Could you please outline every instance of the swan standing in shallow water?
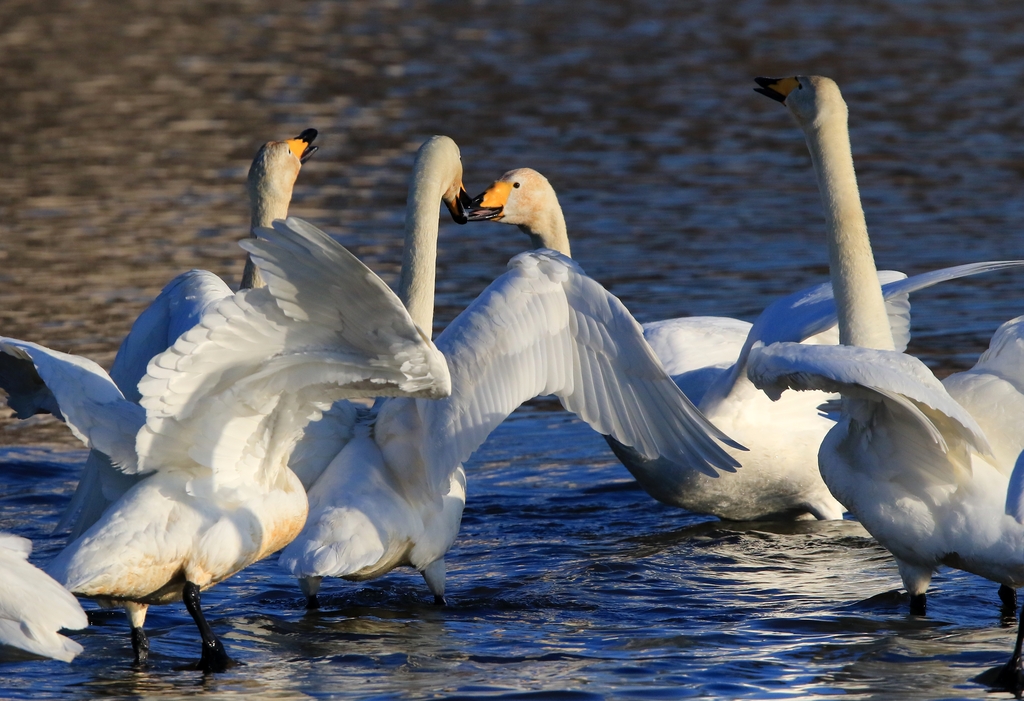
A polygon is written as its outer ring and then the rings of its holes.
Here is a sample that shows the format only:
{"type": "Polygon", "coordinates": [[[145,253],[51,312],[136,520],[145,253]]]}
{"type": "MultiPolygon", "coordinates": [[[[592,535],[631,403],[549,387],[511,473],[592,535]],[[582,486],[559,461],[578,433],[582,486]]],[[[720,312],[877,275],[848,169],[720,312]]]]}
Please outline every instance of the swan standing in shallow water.
{"type": "MultiPolygon", "coordinates": [[[[137,403],[142,399],[137,387],[151,359],[171,346],[180,335],[194,326],[212,304],[232,294],[231,289],[217,276],[205,270],[192,270],[175,277],[139,316],[119,348],[109,375],[127,400],[137,403]]],[[[271,227],[273,220],[287,218],[293,188],[301,167],[318,149],[313,143],[317,136],[316,129],[306,129],[297,137],[285,141],[265,143],[259,150],[250,167],[247,180],[251,219],[251,233],[260,227],[271,227]]],[[[114,468],[102,453],[90,451],[75,493],[58,526],[60,530],[70,528],[70,540],[75,539],[97,520],[106,508],[139,480],[114,468]]],[[[248,257],[241,287],[263,286],[257,271],[248,257]]],[[[34,373],[32,366],[26,363],[22,367],[25,372],[34,373]]]]}
{"type": "MultiPolygon", "coordinates": [[[[1020,429],[1024,408],[1024,316],[1003,324],[974,368],[939,381],[921,361],[895,351],[879,289],[854,171],[847,128],[847,107],[836,84],[826,77],[802,76],[777,80],[759,78],[760,92],[786,105],[805,133],[826,215],[830,270],[837,296],[841,345],[828,347],[781,343],[753,349],[748,370],[753,381],[774,397],[787,389],[839,391],[842,396],[841,418],[820,446],[819,465],[826,484],[877,540],[893,554],[916,609],[923,612],[926,590],[933,573],[942,565],[957,567],[1016,589],[1024,582],[1024,433],[1020,429]]],[[[1012,659],[992,681],[1020,696],[1024,686],[1021,658],[1022,624],[1012,659]]]]}
{"type": "MultiPolygon", "coordinates": [[[[641,329],[618,300],[585,275],[570,259],[554,251],[522,253],[435,341],[447,361],[452,380],[452,396],[436,402],[406,399],[385,399],[355,427],[356,434],[309,490],[310,514],[303,531],[283,552],[279,563],[299,579],[312,607],[324,575],[367,580],[403,564],[420,570],[437,603],[445,601],[445,555],[457,535],[464,506],[466,479],[462,465],[500,422],[524,401],[543,394],[557,394],[564,406],[603,433],[611,434],[646,456],[667,455],[699,465],[708,473],[735,469],[737,463],[714,440],[730,441],[699,414],[672,382],[642,338],[641,329]]],[[[432,327],[438,199],[452,206],[462,195],[462,167],[458,147],[448,137],[432,137],[419,150],[410,185],[401,294],[414,320],[424,329],[432,327]]]]}
{"type": "Polygon", "coordinates": [[[32,549],[31,541],[8,533],[0,533],[0,644],[17,648],[38,655],[69,662],[83,650],[80,644],[60,634],[59,630],[78,630],[88,626],[88,619],[75,597],[51,577],[28,562],[32,549]]]}
{"type": "MultiPolygon", "coordinates": [[[[733,520],[748,520],[810,516],[821,519],[841,519],[844,509],[826,488],[817,468],[817,448],[835,420],[822,414],[819,407],[834,396],[824,392],[789,393],[774,403],[752,385],[746,375],[746,360],[754,343],[787,340],[836,344],[834,306],[829,285],[821,285],[795,293],[770,305],[754,324],[723,317],[688,317],[644,324],[644,336],[676,383],[714,425],[749,448],[749,452],[729,451],[744,464],[742,471],[715,477],[687,464],[660,458],[651,460],[609,437],[611,448],[649,494],[664,503],[733,520]]],[[[526,167],[506,172],[488,190],[473,200],[469,215],[470,221],[489,220],[515,225],[530,237],[534,246],[570,255],[566,223],[554,190],[544,175],[526,167]]],[[[904,346],[909,337],[907,293],[949,279],[1001,267],[999,263],[962,266],[906,279],[902,274],[884,270],[877,278],[885,282],[891,323],[899,330],[904,346]]]]}
{"type": "MultiPolygon", "coordinates": [[[[110,377],[127,400],[137,403],[142,399],[137,387],[151,359],[171,346],[179,336],[195,325],[211,305],[232,294],[231,289],[217,276],[205,270],[191,270],[174,278],[139,316],[121,345],[110,370],[110,377]]],[[[259,227],[270,227],[274,220],[287,218],[293,189],[301,167],[318,149],[313,143],[319,133],[314,129],[306,129],[293,139],[268,142],[259,149],[250,167],[247,178],[247,189],[250,203],[251,237],[259,227]]],[[[70,530],[68,542],[75,540],[104,513],[107,508],[140,480],[137,475],[127,475],[116,469],[102,452],[91,450],[82,471],[78,486],[57,528],[70,530]]],[[[126,601],[125,606],[132,630],[133,647],[137,663],[145,662],[148,654],[148,642],[143,629],[147,605],[126,601]]],[[[248,256],[241,283],[242,289],[264,286],[258,271],[248,256]]],[[[35,375],[32,363],[21,363],[20,371],[35,375]]],[[[23,381],[39,382],[38,378],[25,377],[23,381]]],[[[0,355],[0,366],[6,360],[0,355]]]]}
{"type": "MultiPolygon", "coordinates": [[[[0,339],[2,353],[33,364],[71,430],[90,447],[107,455],[117,470],[143,478],[112,504],[84,534],[66,547],[47,568],[49,573],[74,593],[114,603],[159,604],[183,599],[204,639],[199,670],[223,671],[231,662],[202,614],[198,593],[284,546],[300,531],[308,511],[305,489],[286,463],[306,424],[337,400],[346,397],[389,396],[441,397],[450,393],[450,381],[444,359],[412,321],[401,302],[375,275],[329,237],[301,220],[291,219],[259,232],[260,240],[243,242],[267,280],[268,288],[243,290],[212,305],[197,324],[151,362],[139,386],[141,406],[127,400],[96,363],[11,339],[0,339]]],[[[35,396],[15,396],[12,404],[26,410],[35,396]]]]}

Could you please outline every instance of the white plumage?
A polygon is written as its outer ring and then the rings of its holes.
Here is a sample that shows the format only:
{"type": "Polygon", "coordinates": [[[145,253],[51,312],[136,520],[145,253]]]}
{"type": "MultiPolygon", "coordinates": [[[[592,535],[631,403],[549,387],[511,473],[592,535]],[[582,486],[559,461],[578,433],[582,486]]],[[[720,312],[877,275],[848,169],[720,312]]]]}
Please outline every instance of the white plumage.
{"type": "MultiPolygon", "coordinates": [[[[193,270],[179,275],[169,282],[157,297],[137,319],[119,348],[110,371],[110,377],[127,400],[138,404],[141,398],[138,387],[152,358],[166,350],[186,331],[193,327],[212,304],[232,294],[231,290],[219,277],[207,271],[193,270]]],[[[294,139],[264,143],[254,158],[248,176],[249,203],[252,227],[270,226],[273,221],[287,216],[294,184],[303,164],[318,148],[312,144],[317,135],[316,130],[308,129],[294,139]]],[[[117,499],[139,480],[133,475],[128,475],[112,466],[106,454],[93,449],[87,458],[75,493],[57,529],[70,528],[69,542],[82,534],[117,499]]],[[[247,260],[242,287],[263,284],[251,260],[247,260]]],[[[34,374],[30,364],[19,368],[25,373],[34,374]]]]}
{"type": "MultiPolygon", "coordinates": [[[[842,393],[841,419],[824,440],[819,451],[819,467],[829,489],[894,556],[916,612],[924,613],[925,593],[933,573],[942,565],[957,567],[1014,588],[1024,584],[1024,525],[1019,521],[1021,497],[1021,410],[1024,406],[1024,365],[1021,361],[1022,318],[1004,324],[974,369],[939,382],[922,363],[894,349],[880,300],[869,282],[875,267],[857,191],[846,126],[846,106],[834,82],[824,77],[800,77],[780,80],[758,79],[764,94],[786,103],[804,131],[827,212],[831,275],[836,288],[845,291],[838,310],[843,347],[802,348],[784,342],[751,351],[750,379],[774,396],[788,388],[818,388],[842,393]]],[[[1019,654],[1023,625],[1013,657],[995,682],[1019,695],[1024,688],[1019,654]]]]}
{"type": "MultiPolygon", "coordinates": [[[[231,291],[221,279],[206,271],[194,270],[176,276],[136,320],[120,347],[110,371],[110,378],[128,402],[139,403],[141,396],[138,387],[150,361],[169,347],[185,332],[194,326],[213,304],[231,295],[231,291]]],[[[302,165],[318,148],[311,143],[317,136],[316,130],[308,129],[294,139],[264,144],[255,156],[249,171],[248,184],[252,228],[270,226],[273,221],[287,216],[294,184],[302,165]]],[[[139,481],[139,475],[114,466],[111,456],[94,448],[89,452],[76,490],[57,528],[69,530],[68,543],[78,538],[117,500],[139,481]]],[[[18,413],[23,418],[40,411],[61,415],[51,392],[39,377],[32,362],[0,354],[0,386],[12,392],[11,401],[24,403],[18,413]]],[[[133,629],[132,633],[137,663],[145,660],[147,643],[142,628],[146,613],[146,605],[126,601],[125,606],[133,629]]],[[[251,259],[247,259],[241,287],[262,286],[263,282],[251,259]]],[[[63,393],[89,391],[84,387],[61,381],[54,375],[53,386],[63,393]]],[[[135,460],[133,449],[118,459],[122,468],[135,460]]],[[[133,448],[133,442],[126,441],[121,445],[133,448]]],[[[70,397],[67,401],[74,403],[80,400],[70,397]]],[[[118,410],[131,412],[130,407],[118,410]]],[[[130,421],[124,426],[135,427],[130,421]]]]}
{"type": "Polygon", "coordinates": [[[308,505],[302,484],[287,467],[287,459],[305,425],[338,398],[385,395],[446,396],[450,387],[446,362],[411,320],[399,299],[356,259],[321,232],[299,220],[289,220],[261,233],[265,240],[245,244],[271,286],[241,292],[213,303],[196,326],[150,362],[148,375],[139,383],[142,407],[126,400],[96,364],[8,338],[0,349],[31,359],[39,376],[50,387],[64,417],[89,447],[111,456],[124,473],[147,475],[104,511],[100,519],[56,557],[47,570],[76,594],[138,605],[165,603],[184,596],[204,638],[202,669],[220,669],[229,662],[198,610],[198,592],[289,543],[303,525],[308,505]]]}
{"type": "Polygon", "coordinates": [[[33,546],[29,540],[7,533],[0,533],[0,608],[0,644],[13,647],[38,655],[69,662],[84,649],[80,644],[59,633],[61,629],[76,630],[84,628],[89,624],[86,615],[74,596],[45,573],[28,562],[33,546]]]}
{"type": "MultiPolygon", "coordinates": [[[[568,258],[550,250],[521,254],[436,340],[452,374],[452,396],[437,402],[393,398],[379,403],[309,491],[310,514],[303,532],[282,552],[281,565],[300,578],[312,605],[322,576],[370,579],[404,563],[420,571],[439,602],[444,596],[444,556],[457,535],[465,500],[466,477],[461,464],[519,404],[537,395],[556,394],[567,409],[647,456],[668,455],[700,465],[710,474],[738,466],[715,441],[728,439],[705,420],[672,382],[644,340],[641,329],[618,300],[590,278],[568,258]]],[[[407,305],[429,320],[433,304],[433,274],[438,198],[452,206],[461,184],[462,169],[457,146],[448,137],[433,137],[420,149],[410,189],[403,287],[407,305]]]]}
{"type": "MultiPolygon", "coordinates": [[[[768,306],[753,324],[723,317],[689,317],[644,324],[644,336],[676,383],[714,425],[746,446],[750,452],[730,451],[744,469],[721,477],[679,457],[651,459],[609,437],[609,445],[647,493],[665,503],[734,520],[813,517],[821,519],[841,519],[844,509],[824,485],[816,465],[818,446],[835,421],[819,408],[835,396],[821,390],[787,394],[774,404],[747,379],[746,366],[749,351],[755,344],[788,341],[816,344],[837,344],[835,304],[829,282],[788,295],[768,306]]],[[[518,226],[538,247],[558,250],[568,256],[570,249],[564,217],[552,185],[541,174],[525,167],[504,173],[489,189],[475,199],[470,211],[470,220],[488,219],[518,226]]],[[[877,278],[886,285],[887,311],[890,325],[904,348],[909,338],[909,293],[946,280],[1020,263],[988,263],[955,267],[906,279],[902,273],[882,270],[877,278]]]]}

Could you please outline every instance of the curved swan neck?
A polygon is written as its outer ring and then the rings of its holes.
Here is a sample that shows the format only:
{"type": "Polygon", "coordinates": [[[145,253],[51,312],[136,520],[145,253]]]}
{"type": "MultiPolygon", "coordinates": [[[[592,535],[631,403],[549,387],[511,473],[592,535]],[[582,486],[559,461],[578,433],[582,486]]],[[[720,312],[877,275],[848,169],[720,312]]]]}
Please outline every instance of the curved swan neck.
{"type": "Polygon", "coordinates": [[[842,344],[889,350],[894,349],[891,331],[878,279],[856,179],[849,138],[846,113],[844,109],[804,127],[806,140],[811,156],[825,213],[830,270],[842,344]]]}
{"type": "Polygon", "coordinates": [[[450,138],[435,136],[428,140],[418,152],[410,181],[406,210],[403,258],[398,294],[414,321],[427,336],[432,336],[437,242],[439,227],[439,210],[442,197],[455,181],[461,181],[461,163],[457,146],[450,138]]]}

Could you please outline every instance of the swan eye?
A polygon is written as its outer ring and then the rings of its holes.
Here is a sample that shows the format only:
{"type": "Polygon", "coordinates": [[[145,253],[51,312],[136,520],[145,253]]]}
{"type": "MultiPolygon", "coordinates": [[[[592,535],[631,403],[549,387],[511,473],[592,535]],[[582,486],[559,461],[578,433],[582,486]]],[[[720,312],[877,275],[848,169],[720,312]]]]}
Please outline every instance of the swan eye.
{"type": "Polygon", "coordinates": [[[800,90],[804,89],[803,88],[802,84],[798,82],[798,89],[800,90]]]}
{"type": "Polygon", "coordinates": [[[520,187],[520,183],[516,182],[512,184],[514,188],[518,188],[520,187]]]}

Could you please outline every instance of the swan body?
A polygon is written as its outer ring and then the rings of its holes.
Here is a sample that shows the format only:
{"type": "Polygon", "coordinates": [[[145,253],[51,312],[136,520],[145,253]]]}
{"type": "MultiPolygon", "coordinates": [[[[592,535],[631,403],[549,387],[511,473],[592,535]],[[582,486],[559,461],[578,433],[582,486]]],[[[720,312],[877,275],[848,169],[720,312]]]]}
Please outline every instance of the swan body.
{"type": "Polygon", "coordinates": [[[307,514],[307,500],[301,481],[287,466],[289,457],[306,424],[340,398],[397,395],[436,397],[448,395],[451,381],[443,358],[411,320],[402,304],[382,281],[326,235],[301,220],[291,219],[259,232],[261,240],[242,242],[269,283],[266,288],[243,290],[214,304],[196,325],[152,361],[139,385],[141,404],[130,403],[96,363],[9,338],[0,342],[4,354],[31,361],[54,397],[67,424],[92,449],[103,452],[120,472],[143,477],[49,564],[48,572],[76,594],[141,606],[184,599],[204,638],[202,669],[215,672],[230,662],[200,614],[198,593],[283,546],[299,532],[307,514]]]}
{"type": "MultiPolygon", "coordinates": [[[[784,405],[775,406],[749,383],[737,364],[753,329],[750,323],[723,317],[691,317],[644,324],[644,336],[678,386],[712,423],[747,447],[748,453],[726,448],[734,458],[742,460],[743,469],[720,479],[688,464],[660,457],[652,460],[610,438],[609,445],[647,493],[664,503],[735,520],[812,516],[824,519],[842,517],[843,509],[820,480],[813,460],[818,444],[832,422],[817,409],[830,398],[828,394],[786,396],[784,405]]],[[[570,254],[565,222],[555,191],[544,176],[527,167],[507,172],[473,202],[470,220],[488,219],[518,226],[538,248],[551,248],[570,254]]]]}
{"type": "MultiPolygon", "coordinates": [[[[139,403],[141,396],[137,387],[151,359],[171,346],[180,335],[195,325],[212,304],[232,294],[231,289],[217,276],[207,271],[193,270],[174,277],[137,319],[119,348],[110,370],[110,377],[128,401],[139,403]]],[[[307,129],[294,139],[268,142],[260,148],[250,167],[247,187],[249,196],[252,232],[258,227],[270,227],[275,219],[286,219],[295,181],[302,166],[318,149],[312,144],[317,136],[316,129],[307,129]]],[[[118,498],[128,491],[139,480],[114,468],[103,453],[90,450],[75,493],[57,529],[69,529],[69,542],[82,534],[118,498]]],[[[242,282],[243,289],[263,285],[258,270],[248,256],[242,282]]],[[[30,363],[23,366],[24,371],[34,373],[30,363]]]]}
{"type": "MultiPolygon", "coordinates": [[[[933,573],[943,564],[965,570],[1015,589],[1024,583],[1024,514],[1021,510],[1024,482],[1020,420],[1024,406],[1023,317],[1009,321],[997,331],[988,350],[972,369],[939,382],[921,361],[896,351],[883,319],[884,311],[867,273],[875,268],[859,204],[846,124],[846,106],[836,85],[829,78],[803,76],[781,80],[757,79],[763,93],[786,104],[804,131],[827,212],[830,270],[834,286],[846,292],[838,300],[840,333],[845,345],[830,347],[800,347],[786,342],[753,349],[749,370],[752,381],[774,397],[787,388],[836,390],[842,394],[841,418],[820,446],[819,463],[824,481],[876,539],[893,554],[916,609],[923,614],[925,593],[933,573]],[[830,203],[855,201],[858,207],[841,210],[830,203]]],[[[1020,657],[1022,625],[1013,657],[996,682],[1020,695],[1024,685],[1020,657]]]]}
{"type": "MultiPolygon", "coordinates": [[[[747,379],[746,359],[754,344],[788,340],[813,344],[836,344],[836,309],[829,284],[804,289],[769,306],[753,324],[724,317],[691,317],[645,323],[644,336],[678,386],[714,425],[749,448],[748,453],[725,448],[744,464],[742,470],[719,477],[662,457],[650,460],[611,438],[608,442],[617,456],[649,494],[664,503],[733,520],[812,517],[820,519],[840,519],[845,511],[823,482],[816,466],[818,446],[836,419],[819,408],[835,396],[823,391],[785,394],[774,404],[747,379]]],[[[529,235],[535,246],[569,252],[565,221],[553,188],[543,175],[525,167],[507,172],[472,202],[470,220],[487,219],[515,225],[529,235]]],[[[901,273],[882,271],[875,279],[886,284],[887,316],[904,345],[909,338],[909,293],[948,279],[988,271],[992,266],[985,264],[947,269],[897,282],[906,277],[901,273]]]]}
{"type": "MultiPolygon", "coordinates": [[[[174,278],[135,322],[119,349],[110,371],[110,377],[128,401],[138,403],[141,398],[137,385],[144,375],[150,360],[170,347],[178,337],[197,323],[213,304],[231,295],[231,290],[220,278],[206,271],[192,270],[174,278]]],[[[301,167],[318,149],[312,144],[317,135],[316,129],[306,129],[297,138],[267,143],[260,148],[249,170],[248,181],[252,236],[257,228],[270,226],[273,221],[287,216],[293,188],[301,167]]],[[[109,456],[98,450],[90,450],[75,493],[57,528],[69,530],[68,543],[77,539],[116,501],[139,482],[139,475],[123,473],[113,465],[109,456]]],[[[40,411],[59,414],[45,384],[39,377],[32,362],[0,355],[0,366],[6,362],[7,374],[0,368],[0,387],[29,383],[40,389],[41,395],[18,412],[22,419],[40,411]]],[[[132,602],[124,602],[132,628],[133,645],[138,663],[145,662],[148,646],[143,630],[147,605],[132,602]]],[[[264,286],[263,279],[248,256],[241,288],[264,286]]],[[[299,454],[308,454],[319,437],[322,441],[334,412],[328,412],[323,426],[309,438],[299,439],[305,447],[299,454]]]]}
{"type": "Polygon", "coordinates": [[[89,620],[74,596],[45,573],[27,562],[33,546],[29,540],[7,533],[0,533],[0,569],[3,573],[0,583],[0,645],[14,647],[37,655],[69,662],[84,649],[80,644],[59,633],[60,629],[77,630],[87,627],[89,620]]]}
{"type": "Polygon", "coordinates": [[[512,260],[509,271],[494,282],[437,338],[437,348],[445,355],[452,378],[452,397],[434,402],[391,398],[378,407],[370,438],[349,443],[310,491],[311,513],[303,533],[283,551],[280,562],[289,572],[307,580],[304,589],[316,593],[315,577],[338,576],[359,579],[375,576],[399,564],[409,564],[422,571],[435,597],[443,598],[442,582],[431,581],[430,566],[440,567],[457,533],[465,496],[465,475],[461,466],[499,423],[521,403],[537,395],[556,394],[565,406],[598,430],[628,440],[652,457],[663,454],[696,462],[702,453],[708,455],[704,470],[736,468],[707,436],[721,436],[713,427],[707,427],[665,372],[643,339],[641,329],[618,301],[582,272],[572,261],[551,250],[521,254],[512,260]],[[358,507],[367,492],[373,495],[373,510],[358,507]],[[349,527],[355,519],[375,526],[371,529],[349,527]]]}
{"type": "MultiPolygon", "coordinates": [[[[299,579],[313,606],[322,576],[362,579],[378,576],[400,564],[419,569],[438,603],[444,600],[444,557],[458,533],[467,489],[462,465],[500,422],[524,401],[538,395],[556,394],[567,408],[604,433],[613,434],[648,457],[664,454],[699,462],[707,473],[738,466],[715,442],[729,440],[700,416],[662,369],[626,308],[565,256],[549,249],[517,255],[501,275],[435,341],[447,362],[452,382],[452,396],[435,402],[401,398],[381,400],[356,428],[355,437],[336,457],[309,491],[310,514],[303,532],[281,553],[280,564],[299,579]]],[[[461,189],[462,168],[457,145],[446,137],[433,137],[421,149],[414,169],[406,221],[406,250],[402,289],[410,313],[426,328],[433,306],[433,275],[438,199],[453,203],[461,189]]]]}

